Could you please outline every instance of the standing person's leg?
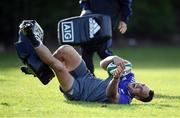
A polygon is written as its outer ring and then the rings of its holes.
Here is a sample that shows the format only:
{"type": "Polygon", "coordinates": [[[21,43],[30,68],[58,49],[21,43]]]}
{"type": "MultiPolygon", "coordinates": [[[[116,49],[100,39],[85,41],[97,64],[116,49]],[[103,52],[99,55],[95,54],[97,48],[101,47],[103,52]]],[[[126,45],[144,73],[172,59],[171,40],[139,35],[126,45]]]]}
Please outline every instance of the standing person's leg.
{"type": "Polygon", "coordinates": [[[112,47],[112,39],[108,40],[101,45],[97,51],[97,53],[100,57],[102,59],[107,58],[105,57],[112,56],[113,55],[111,50],[110,49],[111,45],[112,47]]]}
{"type": "Polygon", "coordinates": [[[93,75],[94,74],[94,70],[93,57],[94,51],[89,49],[87,49],[84,47],[80,48],[82,49],[82,57],[85,62],[87,67],[90,71],[93,75]]]}

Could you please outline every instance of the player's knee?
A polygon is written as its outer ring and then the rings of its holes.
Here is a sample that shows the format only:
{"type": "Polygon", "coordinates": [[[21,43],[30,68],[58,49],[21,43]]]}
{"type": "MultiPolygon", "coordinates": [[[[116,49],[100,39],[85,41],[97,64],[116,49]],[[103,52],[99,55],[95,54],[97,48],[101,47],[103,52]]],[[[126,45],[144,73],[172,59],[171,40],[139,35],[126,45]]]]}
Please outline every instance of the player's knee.
{"type": "Polygon", "coordinates": [[[68,54],[74,50],[74,48],[72,46],[68,45],[63,45],[58,48],[58,49],[54,54],[55,58],[56,57],[60,55],[62,56],[68,54]]]}
{"type": "Polygon", "coordinates": [[[71,47],[73,46],[67,45],[63,45],[61,46],[60,46],[59,50],[63,52],[66,52],[75,48],[71,47]]]}

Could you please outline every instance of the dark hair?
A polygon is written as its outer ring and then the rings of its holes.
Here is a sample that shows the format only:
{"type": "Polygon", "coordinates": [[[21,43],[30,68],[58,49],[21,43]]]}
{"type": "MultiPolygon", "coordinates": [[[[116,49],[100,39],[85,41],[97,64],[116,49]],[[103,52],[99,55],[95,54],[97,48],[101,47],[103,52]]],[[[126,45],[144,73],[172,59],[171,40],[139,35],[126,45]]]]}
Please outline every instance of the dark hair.
{"type": "Polygon", "coordinates": [[[149,91],[149,96],[145,98],[142,98],[141,101],[144,102],[149,102],[153,99],[154,95],[154,91],[152,90],[149,91]]]}

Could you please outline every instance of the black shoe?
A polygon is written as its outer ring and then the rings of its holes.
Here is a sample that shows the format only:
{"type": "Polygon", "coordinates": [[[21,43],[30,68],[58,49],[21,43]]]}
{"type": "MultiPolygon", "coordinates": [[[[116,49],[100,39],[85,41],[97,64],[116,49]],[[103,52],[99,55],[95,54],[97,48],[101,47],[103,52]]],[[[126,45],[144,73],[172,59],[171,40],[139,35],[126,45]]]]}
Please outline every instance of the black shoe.
{"type": "Polygon", "coordinates": [[[19,58],[20,58],[24,65],[25,66],[21,67],[21,71],[27,74],[33,75],[33,76],[38,78],[44,85],[48,84],[53,78],[55,76],[53,71],[44,63],[41,60],[36,53],[34,47],[37,47],[41,42],[42,44],[43,36],[43,31],[39,25],[38,25],[36,21],[32,20],[24,20],[19,27],[20,27],[19,34],[19,38],[18,42],[15,43],[16,50],[19,58]]]}
{"type": "Polygon", "coordinates": [[[19,33],[20,32],[21,32],[30,39],[30,41],[33,46],[33,47],[37,47],[41,44],[42,44],[43,39],[44,35],[44,33],[42,29],[38,23],[34,20],[24,20],[20,25],[19,27],[20,29],[19,33]]]}

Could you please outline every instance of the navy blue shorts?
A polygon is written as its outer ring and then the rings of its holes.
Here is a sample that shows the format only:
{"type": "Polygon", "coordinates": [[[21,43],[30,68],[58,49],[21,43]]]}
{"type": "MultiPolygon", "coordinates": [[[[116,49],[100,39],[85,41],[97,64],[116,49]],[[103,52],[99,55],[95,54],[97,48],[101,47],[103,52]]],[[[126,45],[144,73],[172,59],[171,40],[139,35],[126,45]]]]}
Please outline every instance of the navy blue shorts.
{"type": "Polygon", "coordinates": [[[109,78],[105,80],[94,77],[87,68],[85,63],[83,60],[78,67],[73,71],[70,72],[70,73],[74,78],[75,79],[71,89],[69,91],[65,92],[62,91],[62,89],[60,89],[64,94],[65,97],[69,100],[76,100],[87,101],[94,102],[92,101],[101,102],[108,102],[108,99],[106,95],[106,90],[107,86],[109,83],[111,79],[112,78],[109,78]]]}

